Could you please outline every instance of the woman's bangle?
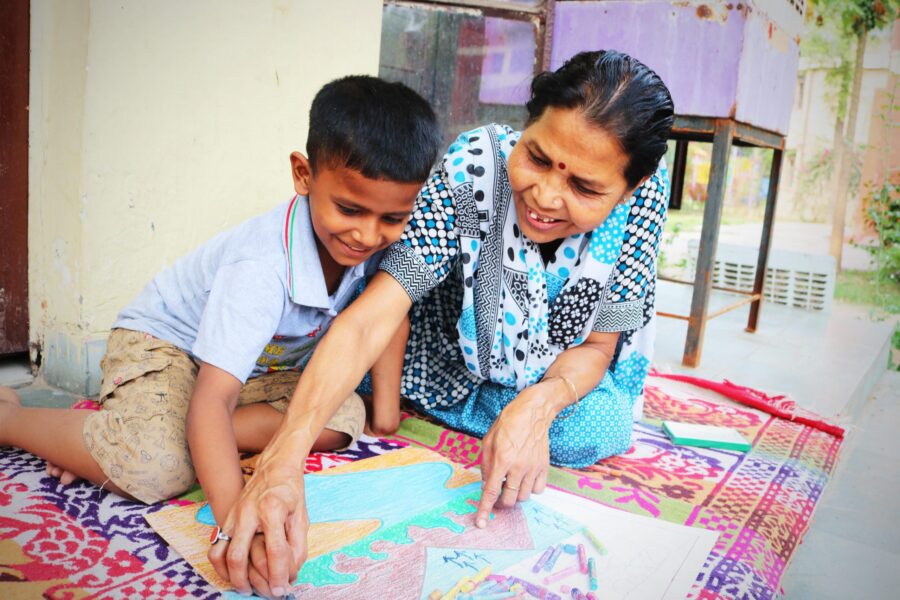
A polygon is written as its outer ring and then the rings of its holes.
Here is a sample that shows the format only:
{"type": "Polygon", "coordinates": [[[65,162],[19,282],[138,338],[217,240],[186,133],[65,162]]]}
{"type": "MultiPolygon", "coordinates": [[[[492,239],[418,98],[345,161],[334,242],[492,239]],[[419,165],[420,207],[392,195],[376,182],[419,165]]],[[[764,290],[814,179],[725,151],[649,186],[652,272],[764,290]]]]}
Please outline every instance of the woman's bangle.
{"type": "Polygon", "coordinates": [[[562,375],[557,375],[552,377],[560,379],[566,383],[570,389],[572,393],[573,400],[570,406],[573,406],[573,409],[564,419],[572,415],[577,409],[579,398],[575,385],[569,379],[562,375]]]}

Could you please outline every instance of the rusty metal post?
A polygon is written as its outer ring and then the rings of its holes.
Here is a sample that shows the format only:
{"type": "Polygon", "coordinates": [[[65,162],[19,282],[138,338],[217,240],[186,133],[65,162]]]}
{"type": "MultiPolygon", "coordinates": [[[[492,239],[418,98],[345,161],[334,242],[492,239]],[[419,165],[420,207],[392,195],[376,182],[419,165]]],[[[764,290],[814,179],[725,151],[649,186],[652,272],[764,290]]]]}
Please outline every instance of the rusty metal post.
{"type": "Polygon", "coordinates": [[[672,175],[672,183],[669,206],[669,209],[676,210],[681,210],[687,159],[688,147],[689,142],[686,140],[677,140],[676,145],[672,175]]]}
{"type": "Polygon", "coordinates": [[[542,30],[539,64],[540,71],[551,70],[553,30],[556,0],[546,0],[544,10],[542,13],[542,30]]]}
{"type": "Polygon", "coordinates": [[[728,168],[735,129],[734,121],[727,119],[717,119],[715,127],[707,199],[705,205],[688,330],[682,364],[689,367],[698,367],[701,355],[711,289],[711,280],[723,208],[728,168]]]}
{"type": "Polygon", "coordinates": [[[781,149],[774,149],[767,196],[766,205],[753,289],[753,294],[760,294],[760,299],[753,302],[750,307],[748,323],[745,331],[755,333],[757,326],[760,306],[762,302],[762,297],[766,274],[768,256],[770,249],[776,206],[777,197],[783,153],[781,149]]]}

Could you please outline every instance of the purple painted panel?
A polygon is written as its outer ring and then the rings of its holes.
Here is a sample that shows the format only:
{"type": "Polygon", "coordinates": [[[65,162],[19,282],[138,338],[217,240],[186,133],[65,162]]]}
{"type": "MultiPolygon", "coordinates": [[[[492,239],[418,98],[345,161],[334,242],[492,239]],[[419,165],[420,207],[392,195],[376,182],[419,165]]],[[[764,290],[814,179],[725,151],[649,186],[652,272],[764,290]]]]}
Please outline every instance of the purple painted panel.
{"type": "Polygon", "coordinates": [[[712,8],[662,0],[642,1],[611,0],[588,2],[557,2],[554,18],[551,63],[554,69],[580,50],[616,49],[634,56],[655,70],[669,86],[678,114],[717,117],[732,116],[737,97],[739,68],[745,21],[744,11],[735,8],[729,9],[711,2],[712,8]]]}
{"type": "Polygon", "coordinates": [[[479,93],[479,102],[509,105],[522,105],[530,98],[530,84],[534,71],[536,48],[536,34],[534,26],[529,22],[487,17],[485,21],[485,45],[479,93]]]}
{"type": "Polygon", "coordinates": [[[748,20],[745,31],[738,86],[736,120],[787,135],[796,86],[799,57],[799,48],[797,42],[759,13],[753,13],[748,20]]]}

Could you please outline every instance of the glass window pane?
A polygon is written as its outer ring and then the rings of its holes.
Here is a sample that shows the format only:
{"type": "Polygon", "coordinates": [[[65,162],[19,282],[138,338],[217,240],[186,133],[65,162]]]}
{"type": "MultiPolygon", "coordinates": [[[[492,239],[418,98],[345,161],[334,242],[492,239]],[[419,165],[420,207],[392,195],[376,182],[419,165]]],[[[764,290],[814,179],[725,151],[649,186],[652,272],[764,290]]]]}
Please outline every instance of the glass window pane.
{"type": "Polygon", "coordinates": [[[517,128],[524,126],[525,114],[524,104],[528,97],[530,82],[536,68],[537,28],[533,22],[485,16],[475,11],[407,5],[385,5],[383,16],[380,75],[389,80],[402,81],[425,96],[432,104],[439,118],[448,145],[460,132],[492,122],[505,123],[517,128]]]}

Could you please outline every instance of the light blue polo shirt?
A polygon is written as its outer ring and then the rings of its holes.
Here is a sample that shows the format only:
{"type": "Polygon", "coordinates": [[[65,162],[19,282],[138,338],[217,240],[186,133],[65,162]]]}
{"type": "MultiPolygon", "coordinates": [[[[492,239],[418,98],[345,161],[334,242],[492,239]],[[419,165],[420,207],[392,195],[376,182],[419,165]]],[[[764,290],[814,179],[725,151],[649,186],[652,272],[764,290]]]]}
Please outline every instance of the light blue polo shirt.
{"type": "Polygon", "coordinates": [[[337,292],[329,296],[319,258],[306,197],[296,196],[291,202],[244,222],[233,229],[218,235],[158,274],[118,316],[113,327],[142,331],[173,344],[200,360],[225,370],[242,382],[267,372],[296,368],[306,361],[334,318],[349,302],[365,278],[375,272],[380,259],[380,253],[361,264],[346,270],[337,292]]]}

